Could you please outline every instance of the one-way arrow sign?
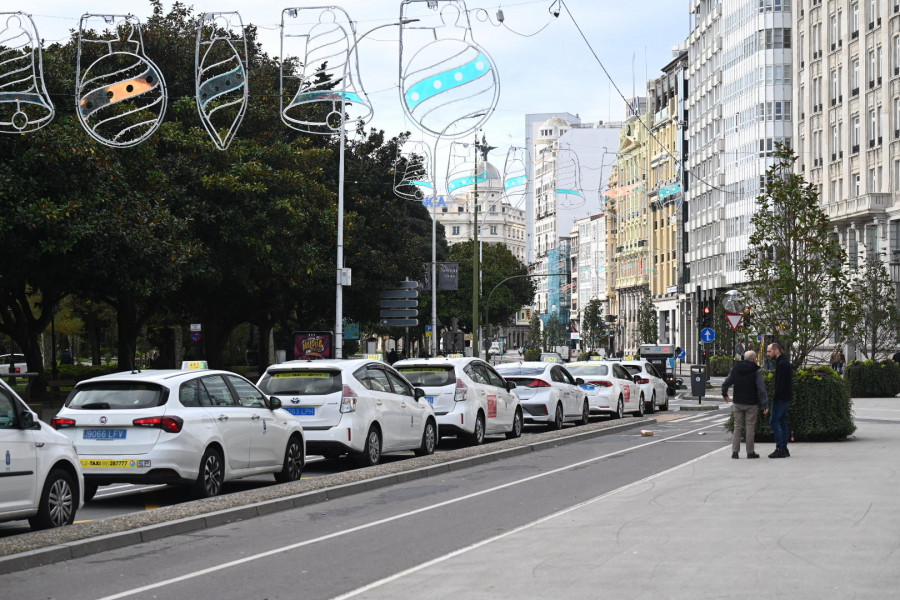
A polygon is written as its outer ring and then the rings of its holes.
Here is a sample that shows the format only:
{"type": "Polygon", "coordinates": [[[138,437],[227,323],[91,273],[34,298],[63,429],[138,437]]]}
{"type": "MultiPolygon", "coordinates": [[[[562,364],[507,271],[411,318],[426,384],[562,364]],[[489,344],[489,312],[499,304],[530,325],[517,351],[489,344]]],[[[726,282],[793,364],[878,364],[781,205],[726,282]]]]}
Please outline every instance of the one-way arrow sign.
{"type": "Polygon", "coordinates": [[[715,331],[711,328],[703,328],[700,333],[701,340],[706,343],[709,343],[715,340],[715,331]]]}

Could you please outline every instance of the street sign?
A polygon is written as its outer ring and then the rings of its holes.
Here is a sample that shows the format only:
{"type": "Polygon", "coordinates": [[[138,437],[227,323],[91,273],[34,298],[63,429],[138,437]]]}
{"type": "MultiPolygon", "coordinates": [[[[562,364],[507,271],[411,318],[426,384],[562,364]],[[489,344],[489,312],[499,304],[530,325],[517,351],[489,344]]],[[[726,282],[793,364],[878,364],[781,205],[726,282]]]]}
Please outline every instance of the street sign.
{"type": "Polygon", "coordinates": [[[193,342],[199,342],[201,339],[202,335],[200,331],[191,331],[190,334],[190,340],[193,342]]]}
{"type": "Polygon", "coordinates": [[[380,293],[380,298],[384,299],[386,298],[390,299],[392,298],[409,299],[418,298],[418,291],[414,289],[390,289],[384,290],[380,293]]]}
{"type": "Polygon", "coordinates": [[[416,317],[418,316],[418,309],[410,309],[402,309],[380,310],[380,318],[390,318],[401,317],[405,318],[416,317]]]}
{"type": "Polygon", "coordinates": [[[418,299],[382,299],[380,302],[380,308],[416,308],[418,305],[418,299]]]}
{"type": "Polygon", "coordinates": [[[418,289],[419,283],[415,281],[402,281],[398,283],[400,289],[414,289],[412,290],[418,289]]]}
{"type": "Polygon", "coordinates": [[[715,333],[713,329],[708,327],[701,330],[700,335],[701,340],[705,343],[709,343],[715,340],[715,333]]]}
{"type": "Polygon", "coordinates": [[[381,318],[380,322],[382,326],[391,327],[396,326],[413,327],[418,325],[418,320],[413,318],[414,319],[392,318],[382,319],[381,318]]]}
{"type": "Polygon", "coordinates": [[[725,315],[728,322],[732,329],[735,330],[739,327],[743,319],[743,314],[729,313],[725,315]]]}
{"type": "Polygon", "coordinates": [[[686,353],[685,349],[683,349],[677,354],[677,358],[681,360],[684,360],[686,357],[686,353]]]}

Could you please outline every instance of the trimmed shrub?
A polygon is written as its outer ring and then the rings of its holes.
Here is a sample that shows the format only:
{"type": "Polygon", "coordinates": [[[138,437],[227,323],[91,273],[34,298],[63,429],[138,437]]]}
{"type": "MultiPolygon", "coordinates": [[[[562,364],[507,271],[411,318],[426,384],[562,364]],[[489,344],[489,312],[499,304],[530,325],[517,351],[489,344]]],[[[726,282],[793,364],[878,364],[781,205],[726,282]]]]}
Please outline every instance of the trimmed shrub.
{"type": "Polygon", "coordinates": [[[58,374],[57,378],[61,380],[74,380],[77,382],[99,376],[123,371],[116,365],[93,365],[71,364],[61,364],[58,369],[58,374]]]}
{"type": "Polygon", "coordinates": [[[900,366],[889,359],[882,361],[867,360],[863,361],[855,360],[845,366],[845,378],[849,384],[852,397],[892,397],[900,393],[900,366]]]}
{"type": "Polygon", "coordinates": [[[710,356],[708,362],[708,376],[726,376],[729,374],[734,363],[733,357],[727,356],[710,356]]]}
{"type": "MultiPolygon", "coordinates": [[[[833,441],[845,439],[856,430],[852,416],[852,402],[849,384],[828,366],[818,366],[805,369],[796,370],[794,377],[794,396],[788,412],[788,424],[794,441],[833,441]]],[[[758,417],[755,437],[757,441],[774,441],[774,436],[769,425],[769,415],[764,415],[760,409],[758,417]]],[[[766,371],[765,380],[770,400],[774,391],[774,374],[766,371]]],[[[725,425],[726,430],[733,431],[734,425],[732,416],[725,425]]]]}
{"type": "Polygon", "coordinates": [[[525,350],[524,355],[524,361],[540,361],[541,350],[525,350]]]}

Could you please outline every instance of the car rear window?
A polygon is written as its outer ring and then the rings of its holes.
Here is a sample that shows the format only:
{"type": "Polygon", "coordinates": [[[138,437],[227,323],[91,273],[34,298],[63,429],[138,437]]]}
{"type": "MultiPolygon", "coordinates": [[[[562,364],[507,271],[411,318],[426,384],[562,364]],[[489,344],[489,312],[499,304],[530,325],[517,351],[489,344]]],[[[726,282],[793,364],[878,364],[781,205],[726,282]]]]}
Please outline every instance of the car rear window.
{"type": "Polygon", "coordinates": [[[514,367],[506,368],[498,367],[497,370],[504,378],[508,378],[518,376],[539,376],[544,374],[545,368],[543,367],[514,367]]]}
{"type": "Polygon", "coordinates": [[[158,384],[143,382],[115,382],[111,381],[85,384],[77,387],[72,391],[66,401],[66,407],[76,409],[93,410],[123,410],[149,408],[164,405],[167,399],[166,388],[158,384]]]}
{"type": "Polygon", "coordinates": [[[409,365],[400,367],[396,369],[414,386],[420,387],[441,386],[455,384],[456,380],[455,368],[452,366],[442,367],[409,365]]]}
{"type": "Polygon", "coordinates": [[[641,373],[643,369],[639,366],[635,365],[630,365],[626,364],[622,366],[628,370],[631,375],[636,375],[641,373]]]}
{"type": "Polygon", "coordinates": [[[584,365],[580,366],[567,366],[567,370],[574,376],[604,376],[609,375],[609,369],[608,365],[584,365]]]}
{"type": "Polygon", "coordinates": [[[314,371],[304,370],[298,371],[266,373],[259,384],[260,390],[269,395],[289,394],[294,395],[324,395],[342,391],[342,380],[340,371],[314,371]]]}

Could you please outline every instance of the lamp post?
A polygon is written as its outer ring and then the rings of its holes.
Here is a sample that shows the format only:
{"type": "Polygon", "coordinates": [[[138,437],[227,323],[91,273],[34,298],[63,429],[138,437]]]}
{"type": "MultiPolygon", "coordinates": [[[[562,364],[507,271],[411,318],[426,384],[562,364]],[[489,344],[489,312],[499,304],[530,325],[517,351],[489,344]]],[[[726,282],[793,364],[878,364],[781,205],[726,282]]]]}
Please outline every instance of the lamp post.
{"type": "Polygon", "coordinates": [[[472,321],[473,337],[472,356],[481,357],[480,334],[479,298],[481,283],[480,275],[481,269],[478,235],[479,231],[478,218],[479,207],[478,186],[479,175],[478,170],[478,153],[481,152],[483,160],[487,165],[487,155],[494,147],[488,146],[483,132],[481,144],[479,144],[476,131],[474,144],[475,156],[474,181],[473,240],[473,278],[472,321]]]}

